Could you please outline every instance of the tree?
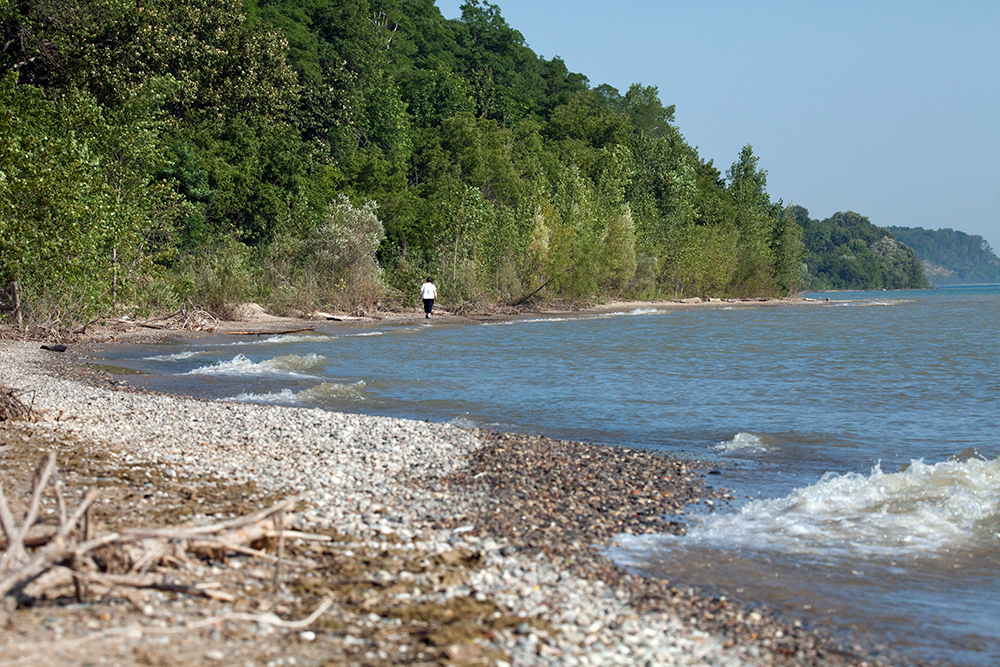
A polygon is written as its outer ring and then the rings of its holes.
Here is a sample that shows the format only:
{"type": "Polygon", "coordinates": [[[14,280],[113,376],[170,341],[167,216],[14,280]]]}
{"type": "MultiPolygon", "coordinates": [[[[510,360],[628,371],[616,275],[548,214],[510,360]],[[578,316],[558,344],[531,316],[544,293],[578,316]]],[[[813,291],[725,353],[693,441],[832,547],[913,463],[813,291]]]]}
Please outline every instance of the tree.
{"type": "Polygon", "coordinates": [[[467,77],[474,92],[477,114],[509,125],[539,111],[537,102],[544,87],[538,64],[538,57],[525,45],[523,35],[509,26],[501,15],[499,7],[484,0],[470,0],[461,6],[463,30],[457,33],[456,38],[467,77]]]}
{"type": "Polygon", "coordinates": [[[629,118],[635,131],[656,138],[662,137],[670,131],[670,123],[674,122],[675,108],[674,104],[665,108],[659,98],[659,92],[657,86],[643,86],[637,83],[633,83],[617,105],[620,112],[629,118]]]}
{"type": "Polygon", "coordinates": [[[922,288],[928,286],[921,267],[910,249],[894,240],[888,232],[873,225],[866,217],[851,211],[837,213],[823,221],[811,220],[806,209],[799,207],[788,207],[783,218],[802,227],[806,253],[804,260],[806,271],[805,279],[811,289],[889,289],[922,288]]]}
{"type": "Polygon", "coordinates": [[[948,228],[933,230],[919,228],[889,227],[888,231],[899,241],[910,247],[923,264],[929,279],[941,284],[958,283],[1000,283],[1000,260],[993,251],[988,242],[981,236],[968,234],[948,228]]]}
{"type": "Polygon", "coordinates": [[[773,229],[779,208],[772,205],[766,190],[767,171],[757,168],[759,158],[753,154],[753,148],[748,143],[741,151],[739,158],[727,172],[728,190],[735,206],[736,214],[735,222],[739,233],[739,263],[731,288],[742,294],[767,293],[775,290],[772,267],[774,257],[771,245],[774,235],[773,229]]]}
{"type": "Polygon", "coordinates": [[[38,86],[17,85],[13,73],[0,78],[0,261],[0,281],[19,281],[31,320],[70,323],[86,319],[116,304],[135,309],[149,299],[154,262],[171,252],[171,229],[187,210],[171,187],[152,178],[159,156],[157,109],[163,98],[139,97],[127,101],[118,112],[108,112],[85,91],[73,90],[51,96],[38,86]]]}

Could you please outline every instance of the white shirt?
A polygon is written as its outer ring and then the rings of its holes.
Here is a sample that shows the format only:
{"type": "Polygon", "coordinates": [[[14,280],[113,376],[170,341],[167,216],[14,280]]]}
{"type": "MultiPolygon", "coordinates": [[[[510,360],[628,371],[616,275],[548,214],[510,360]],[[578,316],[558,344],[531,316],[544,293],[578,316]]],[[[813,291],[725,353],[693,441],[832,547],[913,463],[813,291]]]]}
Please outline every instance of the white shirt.
{"type": "Polygon", "coordinates": [[[425,282],[420,289],[420,294],[422,299],[436,299],[436,286],[431,282],[425,282]]]}

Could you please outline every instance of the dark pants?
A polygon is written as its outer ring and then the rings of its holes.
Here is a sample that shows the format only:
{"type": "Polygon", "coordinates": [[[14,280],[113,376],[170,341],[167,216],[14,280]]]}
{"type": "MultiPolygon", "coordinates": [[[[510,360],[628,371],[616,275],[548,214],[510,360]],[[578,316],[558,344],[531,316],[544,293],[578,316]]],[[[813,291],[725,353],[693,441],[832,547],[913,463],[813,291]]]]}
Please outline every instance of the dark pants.
{"type": "Polygon", "coordinates": [[[425,314],[431,314],[433,307],[434,303],[434,299],[423,299],[424,309],[425,314]]]}

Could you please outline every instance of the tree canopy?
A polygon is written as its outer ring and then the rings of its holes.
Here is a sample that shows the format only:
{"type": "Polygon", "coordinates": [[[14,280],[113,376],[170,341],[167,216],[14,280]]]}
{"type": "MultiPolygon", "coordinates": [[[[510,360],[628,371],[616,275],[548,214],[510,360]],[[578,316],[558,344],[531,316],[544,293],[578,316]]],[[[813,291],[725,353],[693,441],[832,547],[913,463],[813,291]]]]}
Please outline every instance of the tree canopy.
{"type": "MultiPolygon", "coordinates": [[[[495,5],[483,0],[465,2],[460,19],[446,20],[431,0],[61,0],[0,2],[0,283],[19,280],[36,319],[67,323],[110,311],[153,309],[189,300],[218,309],[230,301],[255,299],[289,311],[336,307],[357,311],[409,305],[420,276],[437,275],[444,299],[457,309],[542,300],[597,300],[615,297],[781,296],[801,288],[804,245],[812,226],[789,214],[767,193],[767,173],[748,144],[724,174],[686,142],[659,88],[634,82],[624,93],[569,70],[563,59],[538,57],[495,5]]],[[[902,251],[865,231],[857,247],[836,256],[899,258],[902,251]]]]}
{"type": "Polygon", "coordinates": [[[923,268],[910,248],[896,240],[888,230],[877,227],[865,217],[852,211],[840,212],[823,221],[809,219],[807,210],[800,206],[790,206],[785,212],[786,216],[797,221],[804,231],[806,279],[810,288],[819,290],[838,289],[864,290],[925,288],[929,285],[923,273],[923,268]]]}

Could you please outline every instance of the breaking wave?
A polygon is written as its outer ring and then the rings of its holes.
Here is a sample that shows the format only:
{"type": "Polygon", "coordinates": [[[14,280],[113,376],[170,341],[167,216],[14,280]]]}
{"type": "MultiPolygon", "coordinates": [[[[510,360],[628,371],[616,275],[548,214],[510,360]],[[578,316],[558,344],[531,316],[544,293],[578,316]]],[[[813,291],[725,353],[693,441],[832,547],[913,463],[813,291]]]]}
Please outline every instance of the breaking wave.
{"type": "Polygon", "coordinates": [[[1000,460],[987,461],[976,456],[927,464],[918,459],[901,471],[886,474],[878,464],[866,475],[856,473],[840,474],[828,473],[816,484],[796,490],[782,498],[749,502],[736,513],[712,515],[693,527],[685,539],[720,547],[740,546],[796,553],[827,553],[883,555],[901,554],[926,555],[945,549],[985,549],[995,552],[1000,546],[1000,460]]]}
{"type": "Polygon", "coordinates": [[[164,362],[181,361],[195,358],[209,354],[207,351],[202,350],[200,351],[188,351],[166,355],[156,355],[142,358],[145,361],[159,361],[164,362]]]}
{"type": "Polygon", "coordinates": [[[365,382],[360,381],[355,383],[322,383],[314,387],[297,392],[287,388],[280,391],[261,394],[247,392],[223,399],[224,401],[275,404],[322,406],[333,400],[340,401],[365,401],[365,382]]]}
{"type": "Polygon", "coordinates": [[[253,375],[276,374],[303,375],[318,370],[325,364],[326,358],[322,355],[317,354],[297,355],[285,355],[261,361],[255,362],[241,354],[237,354],[232,360],[218,362],[189,371],[185,375],[253,375]]]}
{"type": "Polygon", "coordinates": [[[867,300],[847,301],[831,301],[828,305],[839,307],[878,307],[893,306],[912,302],[912,300],[906,299],[871,299],[867,300]]]}
{"type": "Polygon", "coordinates": [[[758,435],[747,432],[739,432],[730,440],[721,442],[711,447],[713,449],[725,453],[763,453],[771,450],[758,435]]]}

